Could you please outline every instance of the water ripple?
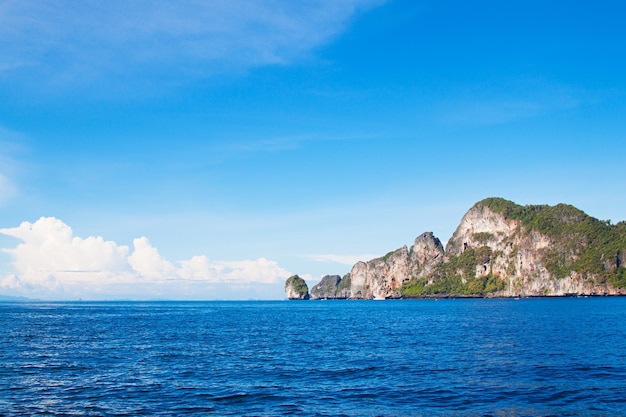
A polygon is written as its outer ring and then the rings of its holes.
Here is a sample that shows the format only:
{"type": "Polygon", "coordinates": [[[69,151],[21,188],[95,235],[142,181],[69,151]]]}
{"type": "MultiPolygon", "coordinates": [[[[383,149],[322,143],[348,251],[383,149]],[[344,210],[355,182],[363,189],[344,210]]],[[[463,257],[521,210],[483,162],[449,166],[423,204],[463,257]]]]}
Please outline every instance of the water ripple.
{"type": "Polygon", "coordinates": [[[551,416],[626,416],[626,322],[626,298],[601,298],[597,299],[509,300],[462,300],[381,302],[312,302],[102,303],[0,303],[0,416],[35,415],[60,416],[216,415],[381,416],[551,416]]]}

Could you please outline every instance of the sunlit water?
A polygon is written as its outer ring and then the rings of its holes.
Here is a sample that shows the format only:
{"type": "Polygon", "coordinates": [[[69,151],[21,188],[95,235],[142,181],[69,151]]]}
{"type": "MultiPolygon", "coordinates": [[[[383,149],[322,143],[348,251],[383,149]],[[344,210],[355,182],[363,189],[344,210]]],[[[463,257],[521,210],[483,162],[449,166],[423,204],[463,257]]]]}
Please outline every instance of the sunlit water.
{"type": "Polygon", "coordinates": [[[315,416],[492,415],[496,416],[573,415],[605,416],[626,415],[626,298],[568,298],[547,299],[372,301],[80,303],[0,303],[0,415],[178,416],[183,415],[294,415],[315,416]]]}

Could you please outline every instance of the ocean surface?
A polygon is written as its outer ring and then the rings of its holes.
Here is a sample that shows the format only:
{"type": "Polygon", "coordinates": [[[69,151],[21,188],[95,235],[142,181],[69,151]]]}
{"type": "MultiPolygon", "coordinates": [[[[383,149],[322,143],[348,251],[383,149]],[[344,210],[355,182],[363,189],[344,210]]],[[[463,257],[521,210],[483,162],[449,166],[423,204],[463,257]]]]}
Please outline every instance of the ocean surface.
{"type": "Polygon", "coordinates": [[[0,416],[29,415],[52,416],[200,416],[205,415],[394,416],[626,416],[626,298],[559,298],[555,299],[470,299],[377,301],[173,302],[140,302],[0,303],[0,416]]]}

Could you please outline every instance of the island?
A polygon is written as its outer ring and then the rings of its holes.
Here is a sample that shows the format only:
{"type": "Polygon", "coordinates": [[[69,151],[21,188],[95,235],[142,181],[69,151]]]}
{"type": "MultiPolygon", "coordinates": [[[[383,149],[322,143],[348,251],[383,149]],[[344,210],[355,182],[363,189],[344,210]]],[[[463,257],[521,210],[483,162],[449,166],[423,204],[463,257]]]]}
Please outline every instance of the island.
{"type": "Polygon", "coordinates": [[[288,299],[293,300],[306,300],[310,298],[309,293],[308,286],[305,280],[297,275],[293,275],[286,280],[285,287],[285,291],[288,299]]]}
{"type": "Polygon", "coordinates": [[[430,231],[417,237],[411,247],[404,246],[376,259],[356,263],[346,276],[327,275],[309,291],[293,276],[286,281],[286,292],[289,299],[390,299],[456,297],[526,297],[551,296],[626,295],[626,222],[612,223],[608,220],[599,220],[570,205],[522,205],[500,198],[495,197],[481,200],[468,210],[445,247],[430,231]]]}

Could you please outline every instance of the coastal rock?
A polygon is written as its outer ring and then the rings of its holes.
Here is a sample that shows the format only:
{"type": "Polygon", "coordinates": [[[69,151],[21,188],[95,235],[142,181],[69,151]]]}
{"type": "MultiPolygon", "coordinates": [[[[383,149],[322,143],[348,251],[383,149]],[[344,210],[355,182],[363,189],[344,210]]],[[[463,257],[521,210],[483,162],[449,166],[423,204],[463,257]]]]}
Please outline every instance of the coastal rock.
{"type": "Polygon", "coordinates": [[[297,275],[295,275],[288,278],[285,283],[285,292],[288,299],[293,300],[308,300],[310,297],[307,284],[302,278],[297,275]]]}
{"type": "Polygon", "coordinates": [[[612,249],[613,244],[619,246],[624,237],[615,232],[614,227],[591,217],[571,206],[562,204],[555,206],[520,206],[504,199],[490,198],[477,203],[466,213],[446,246],[446,261],[456,276],[460,276],[463,284],[489,279],[498,289],[490,292],[498,296],[550,296],[606,294],[623,294],[625,289],[615,287],[610,281],[611,276],[619,272],[619,252],[612,249]],[[601,259],[612,259],[608,263],[601,259]]]}
{"type": "Polygon", "coordinates": [[[409,270],[412,278],[421,278],[431,276],[444,261],[444,248],[439,239],[434,236],[432,232],[427,232],[416,238],[409,254],[409,270]]]}
{"type": "Polygon", "coordinates": [[[429,231],[416,238],[410,250],[405,246],[387,254],[383,257],[374,259],[367,262],[359,262],[354,265],[350,273],[351,279],[351,298],[358,299],[390,299],[402,297],[401,287],[412,278],[420,278],[432,274],[443,261],[444,257],[444,249],[440,241],[429,231]]]}
{"type": "Polygon", "coordinates": [[[392,298],[434,296],[494,296],[498,297],[589,295],[626,295],[626,222],[613,225],[608,221],[600,221],[569,205],[561,204],[555,206],[539,205],[522,206],[500,198],[488,198],[477,203],[465,214],[445,248],[432,233],[425,233],[416,238],[410,250],[404,246],[382,257],[355,264],[346,277],[326,276],[314,289],[314,298],[387,299],[392,298]]]}
{"type": "Polygon", "coordinates": [[[399,290],[405,279],[408,279],[408,251],[406,246],[389,253],[383,257],[371,260],[367,262],[359,262],[354,265],[350,273],[351,279],[351,290],[352,298],[361,299],[371,299],[400,298],[401,294],[399,290]]]}
{"type": "Polygon", "coordinates": [[[350,293],[351,281],[350,274],[346,274],[343,278],[338,275],[325,275],[319,283],[312,287],[310,295],[312,299],[345,299],[350,298],[351,292],[350,293]]]}

